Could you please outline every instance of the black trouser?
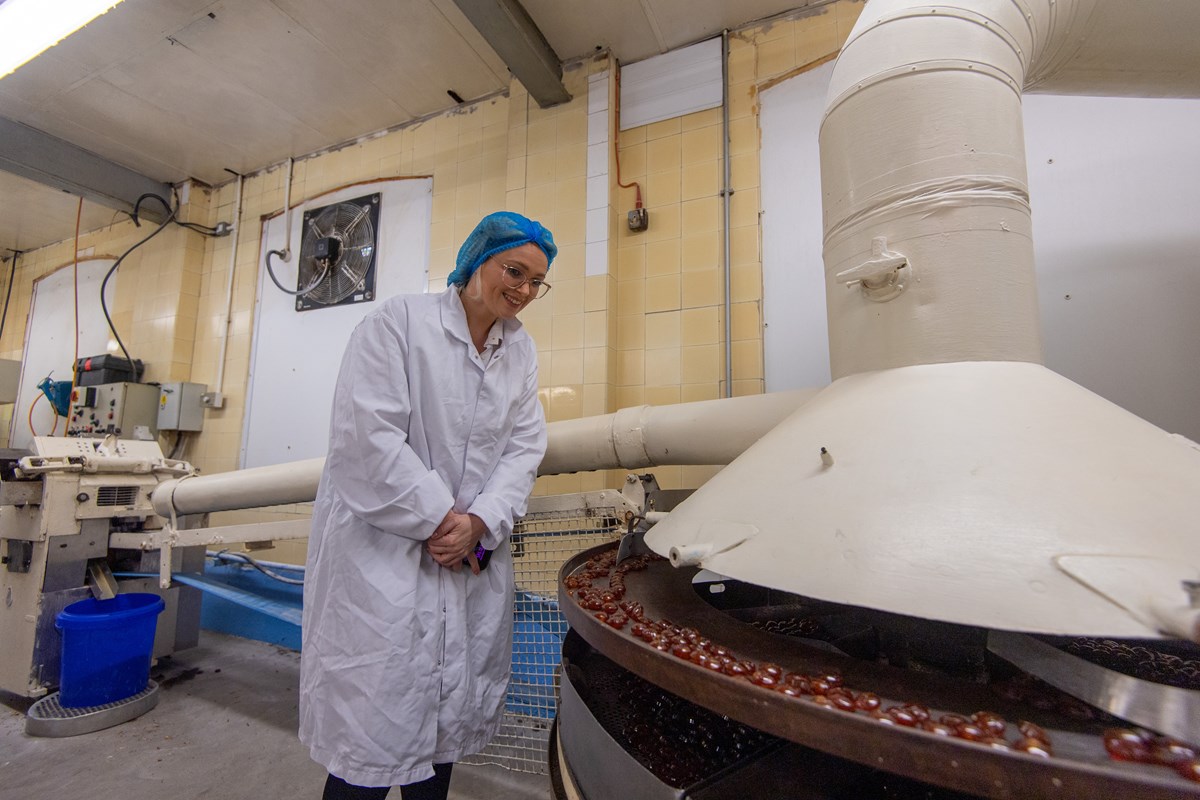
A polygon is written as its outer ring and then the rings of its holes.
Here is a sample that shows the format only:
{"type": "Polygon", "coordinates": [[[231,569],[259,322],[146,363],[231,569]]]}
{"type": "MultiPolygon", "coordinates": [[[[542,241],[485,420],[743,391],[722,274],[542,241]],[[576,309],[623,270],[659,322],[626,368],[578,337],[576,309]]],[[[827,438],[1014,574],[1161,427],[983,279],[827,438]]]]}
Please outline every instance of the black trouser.
{"type": "MultiPolygon", "coordinates": [[[[423,781],[402,786],[401,791],[402,800],[446,800],[448,793],[453,763],[433,764],[434,776],[423,781]]],[[[385,800],[391,787],[361,787],[346,782],[330,773],[325,786],[322,800],[385,800]]]]}

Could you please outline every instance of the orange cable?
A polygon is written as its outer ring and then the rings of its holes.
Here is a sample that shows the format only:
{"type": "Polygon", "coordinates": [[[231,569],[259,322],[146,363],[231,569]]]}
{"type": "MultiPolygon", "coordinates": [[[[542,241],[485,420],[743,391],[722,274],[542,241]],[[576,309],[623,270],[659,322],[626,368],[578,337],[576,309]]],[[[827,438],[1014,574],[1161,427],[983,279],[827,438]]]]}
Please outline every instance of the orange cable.
{"type": "Polygon", "coordinates": [[[30,431],[32,436],[36,437],[37,434],[33,426],[32,416],[34,409],[41,398],[42,398],[43,394],[39,389],[34,399],[30,405],[27,419],[30,431]]]}
{"type": "Polygon", "coordinates": [[[639,209],[643,207],[643,203],[640,185],[636,180],[626,184],[621,181],[620,172],[619,138],[620,122],[620,79],[621,69],[619,63],[614,71],[615,89],[614,118],[615,124],[613,137],[614,145],[617,183],[620,188],[636,188],[635,208],[639,209]]]}

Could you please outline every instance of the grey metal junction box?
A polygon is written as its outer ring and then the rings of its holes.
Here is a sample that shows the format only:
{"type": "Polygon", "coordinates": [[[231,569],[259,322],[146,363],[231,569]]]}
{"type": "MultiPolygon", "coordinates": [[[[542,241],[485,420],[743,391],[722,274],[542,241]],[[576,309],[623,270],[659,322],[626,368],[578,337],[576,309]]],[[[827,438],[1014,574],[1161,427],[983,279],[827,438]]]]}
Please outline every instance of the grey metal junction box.
{"type": "Polygon", "coordinates": [[[205,384],[186,382],[161,383],[159,395],[158,430],[168,430],[197,432],[203,430],[204,408],[201,402],[201,396],[207,389],[205,384]]]}

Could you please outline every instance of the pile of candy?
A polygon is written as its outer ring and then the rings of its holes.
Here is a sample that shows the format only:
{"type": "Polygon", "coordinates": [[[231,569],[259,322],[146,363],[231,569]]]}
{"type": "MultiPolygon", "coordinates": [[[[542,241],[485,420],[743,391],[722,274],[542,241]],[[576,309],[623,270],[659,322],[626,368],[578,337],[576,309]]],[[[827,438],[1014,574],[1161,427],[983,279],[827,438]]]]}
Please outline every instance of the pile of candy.
{"type": "MultiPolygon", "coordinates": [[[[633,620],[628,633],[655,649],[708,670],[747,680],[758,687],[823,707],[849,713],[862,713],[883,724],[919,729],[935,735],[953,737],[989,747],[1048,758],[1054,754],[1050,738],[1040,726],[1024,720],[1013,728],[998,714],[980,710],[969,716],[951,713],[935,716],[928,707],[915,703],[884,704],[876,694],[847,687],[838,673],[810,674],[784,671],[779,665],[767,662],[755,663],[704,637],[699,631],[647,616],[641,604],[624,600],[626,573],[643,570],[659,556],[637,556],[616,565],[615,547],[586,562],[583,568],[563,581],[568,595],[598,620],[621,631],[633,620]],[[596,586],[595,581],[606,579],[608,585],[596,586]]],[[[1105,748],[1113,759],[1171,766],[1188,779],[1200,781],[1200,763],[1195,749],[1183,743],[1144,732],[1112,729],[1104,735],[1105,748]]]]}
{"type": "Polygon", "coordinates": [[[1200,781],[1200,754],[1196,748],[1183,742],[1139,729],[1107,729],[1103,735],[1105,749],[1113,760],[1127,761],[1173,767],[1180,775],[1193,781],[1200,781]]]}

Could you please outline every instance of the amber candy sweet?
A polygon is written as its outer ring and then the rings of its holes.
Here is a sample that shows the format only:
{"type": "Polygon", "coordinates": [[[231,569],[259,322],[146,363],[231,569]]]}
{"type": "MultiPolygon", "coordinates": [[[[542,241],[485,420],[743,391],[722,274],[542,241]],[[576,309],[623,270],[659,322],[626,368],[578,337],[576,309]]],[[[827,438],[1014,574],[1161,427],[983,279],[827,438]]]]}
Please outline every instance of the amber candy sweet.
{"type": "Polygon", "coordinates": [[[781,683],[781,687],[792,690],[786,693],[796,696],[812,694],[811,682],[806,675],[799,673],[788,673],[783,679],[781,683]]]}
{"type": "Polygon", "coordinates": [[[1193,781],[1200,782],[1200,760],[1194,759],[1189,760],[1184,760],[1177,762],[1173,765],[1176,772],[1186,779],[1193,781]]]}
{"type": "Polygon", "coordinates": [[[828,687],[834,688],[843,686],[843,678],[841,674],[835,671],[830,671],[816,677],[818,677],[825,682],[828,687]]]}
{"type": "Polygon", "coordinates": [[[926,720],[920,723],[920,729],[936,735],[950,737],[955,736],[956,732],[954,728],[945,724],[931,720],[926,720]]]}
{"type": "Polygon", "coordinates": [[[857,708],[864,711],[873,711],[880,708],[881,704],[880,698],[875,694],[871,692],[861,692],[856,696],[855,700],[857,708]]]}
{"type": "Polygon", "coordinates": [[[679,642],[673,645],[670,651],[672,655],[685,660],[689,659],[692,653],[692,649],[688,644],[679,642]]]}
{"type": "Polygon", "coordinates": [[[919,723],[924,722],[929,720],[931,715],[927,707],[916,703],[905,703],[904,707],[919,723]]]}
{"type": "Polygon", "coordinates": [[[1103,734],[1104,746],[1110,757],[1116,760],[1148,763],[1153,760],[1149,741],[1147,737],[1137,730],[1127,729],[1106,729],[1103,734]]]}
{"type": "Polygon", "coordinates": [[[767,688],[774,688],[779,682],[779,677],[760,668],[752,673],[749,678],[755,685],[767,688]]]}
{"type": "Polygon", "coordinates": [[[1021,721],[1018,726],[1018,729],[1024,738],[1036,739],[1045,742],[1049,743],[1049,738],[1043,729],[1036,724],[1028,721],[1021,721]]]}
{"type": "Polygon", "coordinates": [[[724,670],[726,674],[737,677],[749,675],[753,673],[755,668],[752,662],[741,660],[731,660],[724,670]]]}
{"type": "Polygon", "coordinates": [[[967,722],[955,728],[957,737],[970,741],[981,742],[989,738],[989,734],[984,728],[973,722],[967,722]]]}
{"type": "Polygon", "coordinates": [[[1198,756],[1197,749],[1188,744],[1165,737],[1155,737],[1150,743],[1152,757],[1156,763],[1167,765],[1174,765],[1182,761],[1194,761],[1198,756]]]}
{"type": "Polygon", "coordinates": [[[978,725],[994,737],[999,737],[1004,735],[1007,729],[1007,724],[1003,718],[998,715],[991,712],[983,711],[979,711],[972,715],[972,720],[978,725]]]}
{"type": "Polygon", "coordinates": [[[854,713],[857,709],[855,698],[852,692],[843,688],[836,688],[831,690],[827,695],[828,698],[837,709],[848,712],[854,713]]]}
{"type": "Polygon", "coordinates": [[[897,705],[888,708],[885,712],[896,724],[906,727],[916,727],[920,722],[908,707],[897,705]]]}
{"type": "Polygon", "coordinates": [[[1013,747],[1016,750],[1032,755],[1048,758],[1053,755],[1052,749],[1048,742],[1042,739],[1027,736],[1017,740],[1013,747]]]}
{"type": "Polygon", "coordinates": [[[969,722],[967,718],[961,715],[952,713],[948,713],[943,715],[939,718],[939,722],[952,728],[956,728],[969,722]]]}

